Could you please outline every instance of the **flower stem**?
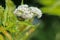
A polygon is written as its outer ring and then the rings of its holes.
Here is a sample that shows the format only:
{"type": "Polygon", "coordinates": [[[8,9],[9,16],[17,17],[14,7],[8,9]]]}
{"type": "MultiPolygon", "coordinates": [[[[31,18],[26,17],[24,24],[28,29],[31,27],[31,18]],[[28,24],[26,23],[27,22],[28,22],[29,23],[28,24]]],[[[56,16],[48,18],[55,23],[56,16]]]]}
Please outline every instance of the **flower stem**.
{"type": "Polygon", "coordinates": [[[21,3],[22,6],[24,3],[23,4],[24,0],[22,0],[21,3]]]}

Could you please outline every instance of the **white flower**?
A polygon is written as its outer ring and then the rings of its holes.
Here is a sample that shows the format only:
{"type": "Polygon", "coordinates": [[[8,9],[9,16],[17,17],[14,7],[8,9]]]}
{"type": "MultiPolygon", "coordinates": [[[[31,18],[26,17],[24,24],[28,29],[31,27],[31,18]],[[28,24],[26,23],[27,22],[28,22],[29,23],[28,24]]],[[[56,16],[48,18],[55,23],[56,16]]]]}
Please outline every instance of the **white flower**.
{"type": "Polygon", "coordinates": [[[33,13],[30,13],[30,11],[25,11],[24,14],[21,15],[21,17],[27,19],[31,19],[33,17],[33,13]]]}
{"type": "Polygon", "coordinates": [[[28,5],[20,5],[20,7],[19,5],[17,9],[23,11],[28,10],[28,5]]]}
{"type": "Polygon", "coordinates": [[[35,7],[28,7],[28,5],[22,5],[18,6],[18,7],[14,12],[15,15],[18,16],[19,16],[25,19],[30,19],[36,16],[39,18],[42,16],[41,10],[35,7]]]}
{"type": "Polygon", "coordinates": [[[20,10],[16,9],[14,12],[15,15],[18,16],[16,15],[20,16],[22,13],[18,11],[20,10]]]}
{"type": "Polygon", "coordinates": [[[18,6],[18,7],[14,12],[15,15],[20,16],[26,11],[28,10],[28,5],[22,5],[18,6]]]}
{"type": "Polygon", "coordinates": [[[30,11],[36,16],[39,18],[43,15],[42,14],[41,10],[36,7],[30,7],[30,11]]]}

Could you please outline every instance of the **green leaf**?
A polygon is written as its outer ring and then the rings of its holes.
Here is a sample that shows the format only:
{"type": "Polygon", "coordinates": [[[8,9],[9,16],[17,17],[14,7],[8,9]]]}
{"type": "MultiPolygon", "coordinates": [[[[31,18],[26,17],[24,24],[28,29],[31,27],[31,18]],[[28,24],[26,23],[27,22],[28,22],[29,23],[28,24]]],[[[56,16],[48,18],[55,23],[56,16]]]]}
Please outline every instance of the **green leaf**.
{"type": "Polygon", "coordinates": [[[60,16],[60,0],[36,0],[38,3],[44,5],[41,9],[44,14],[52,15],[59,16],[60,16]]]}
{"type": "Polygon", "coordinates": [[[4,9],[1,5],[0,8],[0,27],[2,25],[3,19],[4,15],[3,17],[4,11],[4,9]]]}

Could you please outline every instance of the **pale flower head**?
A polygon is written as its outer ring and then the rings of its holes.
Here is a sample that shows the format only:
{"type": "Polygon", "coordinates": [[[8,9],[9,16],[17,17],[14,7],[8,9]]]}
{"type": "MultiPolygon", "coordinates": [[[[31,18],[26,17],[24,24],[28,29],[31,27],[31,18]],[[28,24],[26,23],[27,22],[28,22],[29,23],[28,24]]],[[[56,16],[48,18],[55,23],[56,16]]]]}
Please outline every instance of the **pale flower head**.
{"type": "Polygon", "coordinates": [[[31,12],[36,16],[39,18],[43,15],[42,14],[41,10],[36,7],[29,7],[31,12]]]}
{"type": "Polygon", "coordinates": [[[28,5],[22,5],[18,6],[14,12],[15,15],[20,16],[26,11],[28,10],[28,5]]]}
{"type": "Polygon", "coordinates": [[[28,10],[28,5],[24,4],[26,5],[22,5],[18,6],[18,8],[16,9],[23,11],[28,10]]]}
{"type": "Polygon", "coordinates": [[[36,7],[28,7],[28,5],[22,5],[18,6],[18,7],[14,12],[15,15],[18,16],[19,16],[25,19],[30,19],[36,16],[39,18],[42,16],[41,10],[36,7]]]}
{"type": "Polygon", "coordinates": [[[33,17],[33,13],[30,13],[30,11],[25,11],[24,14],[21,15],[21,17],[27,19],[31,19],[33,17]]]}

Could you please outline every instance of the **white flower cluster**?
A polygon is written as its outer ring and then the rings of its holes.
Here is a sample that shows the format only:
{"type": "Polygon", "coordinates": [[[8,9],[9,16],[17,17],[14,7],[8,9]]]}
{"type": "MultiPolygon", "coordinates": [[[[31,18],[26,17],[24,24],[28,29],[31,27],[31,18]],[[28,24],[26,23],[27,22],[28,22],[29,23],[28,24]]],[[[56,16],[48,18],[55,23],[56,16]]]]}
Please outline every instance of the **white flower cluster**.
{"type": "Polygon", "coordinates": [[[39,18],[43,15],[42,14],[41,10],[35,7],[28,7],[28,5],[22,5],[18,6],[18,7],[14,12],[15,15],[18,16],[19,16],[25,19],[30,19],[36,16],[39,18]]]}

